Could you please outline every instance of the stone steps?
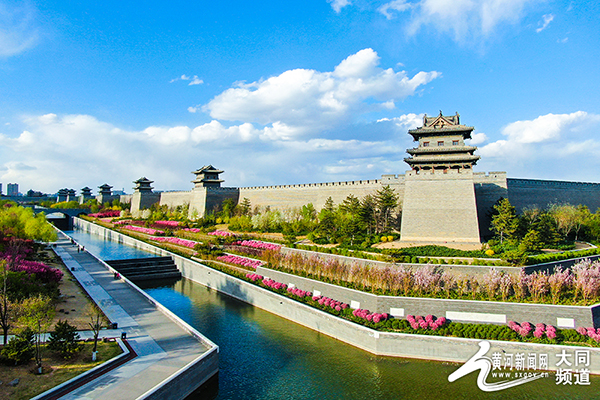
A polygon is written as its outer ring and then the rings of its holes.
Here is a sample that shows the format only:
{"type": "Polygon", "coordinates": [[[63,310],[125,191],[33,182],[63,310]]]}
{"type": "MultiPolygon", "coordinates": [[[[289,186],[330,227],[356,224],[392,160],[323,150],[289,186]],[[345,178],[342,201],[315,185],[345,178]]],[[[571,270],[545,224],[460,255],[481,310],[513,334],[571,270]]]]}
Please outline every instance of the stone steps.
{"type": "Polygon", "coordinates": [[[119,260],[110,260],[105,262],[115,269],[121,274],[130,280],[136,282],[152,280],[181,279],[181,274],[171,257],[150,257],[148,258],[142,258],[119,260]]]}

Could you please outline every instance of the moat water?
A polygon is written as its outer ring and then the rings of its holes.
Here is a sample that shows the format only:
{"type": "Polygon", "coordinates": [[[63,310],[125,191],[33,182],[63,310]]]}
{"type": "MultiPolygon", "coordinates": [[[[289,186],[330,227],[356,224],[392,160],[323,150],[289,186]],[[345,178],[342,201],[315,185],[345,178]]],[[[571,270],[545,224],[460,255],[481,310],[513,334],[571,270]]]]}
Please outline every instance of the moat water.
{"type": "MultiPolygon", "coordinates": [[[[600,377],[591,377],[589,386],[573,385],[557,385],[554,374],[520,386],[492,393],[483,392],[477,386],[475,372],[452,383],[448,382],[448,376],[461,365],[427,361],[376,356],[227,296],[187,279],[182,280],[173,284],[143,288],[152,296],[219,346],[220,369],[218,381],[200,391],[195,398],[212,399],[426,399],[600,399],[600,377]]],[[[94,255],[106,260],[149,256],[149,254],[128,246],[104,240],[98,236],[77,231],[68,233],[94,255]]]]}

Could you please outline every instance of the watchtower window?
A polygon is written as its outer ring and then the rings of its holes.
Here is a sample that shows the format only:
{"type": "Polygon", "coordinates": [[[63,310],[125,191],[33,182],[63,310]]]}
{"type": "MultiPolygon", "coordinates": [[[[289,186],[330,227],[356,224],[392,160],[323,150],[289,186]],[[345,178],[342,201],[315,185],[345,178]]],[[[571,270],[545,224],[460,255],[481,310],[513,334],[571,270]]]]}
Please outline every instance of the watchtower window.
{"type": "Polygon", "coordinates": [[[439,146],[444,146],[444,141],[438,141],[437,144],[439,146]]]}
{"type": "Polygon", "coordinates": [[[423,147],[429,147],[429,142],[423,142],[423,147]]]}
{"type": "Polygon", "coordinates": [[[453,146],[458,146],[459,144],[459,140],[453,140],[452,143],[453,146]]]}

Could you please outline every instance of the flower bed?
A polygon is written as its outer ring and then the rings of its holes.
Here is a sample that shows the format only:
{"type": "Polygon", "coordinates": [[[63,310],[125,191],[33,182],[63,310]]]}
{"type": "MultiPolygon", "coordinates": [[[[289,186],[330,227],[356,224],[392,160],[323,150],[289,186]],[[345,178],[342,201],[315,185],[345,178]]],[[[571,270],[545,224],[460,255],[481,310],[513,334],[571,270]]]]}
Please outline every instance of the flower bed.
{"type": "Polygon", "coordinates": [[[155,221],[152,225],[152,227],[164,229],[173,229],[177,228],[180,224],[180,222],[178,221],[168,221],[158,220],[160,221],[155,221]]]}
{"type": "Polygon", "coordinates": [[[181,230],[194,233],[198,233],[202,232],[202,230],[198,228],[185,228],[181,230]]]}
{"type": "Polygon", "coordinates": [[[119,217],[121,212],[120,210],[111,210],[107,211],[103,211],[101,212],[88,214],[89,217],[97,218],[114,217],[119,217]]]}
{"type": "Polygon", "coordinates": [[[234,245],[254,248],[264,250],[272,250],[277,251],[281,249],[281,246],[276,244],[268,243],[256,240],[240,240],[242,241],[237,241],[232,243],[232,245],[234,245]]]}
{"type": "Polygon", "coordinates": [[[425,330],[430,329],[434,331],[443,326],[447,323],[446,317],[441,317],[436,319],[433,315],[429,314],[424,319],[422,316],[418,316],[408,315],[406,318],[412,328],[416,330],[420,328],[425,330]]]}
{"type": "Polygon", "coordinates": [[[50,267],[42,263],[33,261],[23,260],[17,260],[16,265],[11,268],[12,271],[17,272],[24,272],[30,275],[33,274],[41,281],[45,283],[49,283],[52,282],[57,283],[61,280],[63,276],[63,272],[58,269],[50,267]]]}
{"type": "Polygon", "coordinates": [[[208,235],[224,237],[231,237],[236,236],[235,234],[231,232],[225,231],[216,230],[216,231],[209,232],[207,233],[208,235]]]}
{"type": "Polygon", "coordinates": [[[151,228],[147,228],[131,225],[126,225],[126,226],[122,228],[138,232],[150,235],[153,235],[164,234],[164,231],[159,230],[151,228]]]}
{"type": "Polygon", "coordinates": [[[163,243],[168,243],[184,247],[191,248],[193,249],[194,247],[198,242],[193,241],[179,238],[175,237],[151,237],[148,239],[155,241],[163,243]]]}
{"type": "Polygon", "coordinates": [[[216,260],[220,261],[247,267],[256,268],[263,265],[264,262],[243,257],[231,255],[218,256],[216,260]]]}

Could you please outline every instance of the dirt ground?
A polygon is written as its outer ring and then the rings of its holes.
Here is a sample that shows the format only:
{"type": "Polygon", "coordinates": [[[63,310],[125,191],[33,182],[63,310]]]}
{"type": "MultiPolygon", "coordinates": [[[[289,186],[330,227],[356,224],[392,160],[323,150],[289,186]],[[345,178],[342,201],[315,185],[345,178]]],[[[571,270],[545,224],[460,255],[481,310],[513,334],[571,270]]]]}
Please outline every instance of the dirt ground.
{"type": "MultiPolygon", "coordinates": [[[[59,287],[61,294],[60,299],[56,306],[56,314],[51,326],[53,327],[60,320],[66,320],[79,330],[90,330],[88,323],[91,319],[87,314],[89,305],[93,303],[68,269],[51,249],[40,250],[41,261],[52,267],[60,269],[64,275],[59,287]]],[[[107,319],[104,323],[108,323],[107,319]]]]}

